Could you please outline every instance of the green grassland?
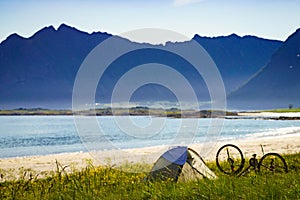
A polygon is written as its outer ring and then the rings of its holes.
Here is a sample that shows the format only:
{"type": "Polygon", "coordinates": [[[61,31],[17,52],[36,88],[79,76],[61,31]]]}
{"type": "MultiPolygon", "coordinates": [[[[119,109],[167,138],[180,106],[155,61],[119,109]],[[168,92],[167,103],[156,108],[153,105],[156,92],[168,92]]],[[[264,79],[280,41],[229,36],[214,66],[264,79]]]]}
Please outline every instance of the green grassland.
{"type": "Polygon", "coordinates": [[[71,115],[73,114],[72,110],[54,110],[39,108],[23,109],[25,108],[17,108],[19,109],[1,110],[0,111],[0,115],[71,115]]]}
{"type": "MultiPolygon", "coordinates": [[[[75,171],[68,175],[58,163],[56,172],[47,178],[39,179],[32,175],[26,178],[17,181],[5,182],[0,183],[0,199],[73,199],[128,199],[132,200],[137,199],[252,199],[300,199],[300,153],[291,155],[284,155],[289,167],[289,172],[280,174],[261,174],[252,172],[242,177],[236,177],[221,174],[216,167],[214,161],[207,164],[219,177],[217,180],[209,180],[205,179],[183,183],[184,182],[175,183],[170,181],[148,182],[143,179],[148,175],[145,173],[130,173],[107,166],[103,167],[95,167],[91,164],[81,171],[75,171]]],[[[142,168],[149,169],[151,166],[147,164],[123,165],[124,168],[140,169],[142,168]]],[[[0,176],[5,177],[5,173],[0,176]]]]}
{"type": "Polygon", "coordinates": [[[269,112],[281,113],[286,112],[300,112],[300,108],[293,108],[289,109],[281,109],[267,110],[269,112]]]}

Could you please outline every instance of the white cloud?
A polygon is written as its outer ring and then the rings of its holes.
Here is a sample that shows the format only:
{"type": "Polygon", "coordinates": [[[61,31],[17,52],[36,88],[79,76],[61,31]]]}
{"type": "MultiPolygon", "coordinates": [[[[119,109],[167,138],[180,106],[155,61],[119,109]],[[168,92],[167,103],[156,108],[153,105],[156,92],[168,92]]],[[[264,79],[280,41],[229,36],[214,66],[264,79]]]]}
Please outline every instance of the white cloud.
{"type": "Polygon", "coordinates": [[[173,5],[177,6],[181,6],[191,4],[197,3],[205,0],[174,0],[173,3],[173,5]]]}

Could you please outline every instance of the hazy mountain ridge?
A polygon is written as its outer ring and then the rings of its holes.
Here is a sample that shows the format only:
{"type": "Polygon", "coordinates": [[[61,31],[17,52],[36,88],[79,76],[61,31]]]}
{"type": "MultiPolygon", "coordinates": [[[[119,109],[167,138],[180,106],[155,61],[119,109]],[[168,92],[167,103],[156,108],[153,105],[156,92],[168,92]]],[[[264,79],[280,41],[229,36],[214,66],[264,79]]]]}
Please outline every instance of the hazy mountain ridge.
{"type": "MultiPolygon", "coordinates": [[[[16,34],[12,34],[4,41],[0,45],[0,79],[1,83],[0,90],[0,109],[8,107],[50,107],[67,108],[71,107],[73,83],[77,72],[82,62],[89,52],[97,45],[113,35],[99,32],[89,34],[63,24],[57,30],[52,26],[46,27],[37,32],[31,38],[24,38],[16,34]]],[[[208,52],[214,60],[218,67],[224,80],[225,85],[228,92],[237,87],[251,76],[267,63],[271,56],[281,44],[282,42],[258,38],[254,36],[250,36],[240,37],[234,34],[229,36],[223,36],[214,38],[202,37],[196,35],[193,39],[200,43],[208,52]]],[[[139,55],[141,60],[132,60],[138,53],[129,58],[122,61],[132,65],[154,60],[171,65],[178,69],[181,73],[192,77],[191,81],[198,85],[199,77],[194,75],[194,72],[183,66],[184,62],[174,59],[163,54],[154,56],[148,51],[148,57],[143,57],[139,55]]],[[[151,98],[159,96],[154,94],[161,94],[165,100],[173,100],[174,95],[161,87],[153,86],[149,86],[144,92],[136,95],[136,100],[156,100],[151,98]]],[[[119,71],[112,71],[107,75],[108,85],[113,81],[118,78],[124,69],[119,68],[119,71]]],[[[100,93],[99,98],[105,98],[105,95],[109,94],[104,87],[99,86],[100,93]]],[[[140,45],[126,40],[131,45],[140,45]]],[[[182,45],[182,43],[172,43],[172,45],[182,45]]],[[[148,44],[150,49],[152,45],[148,44]]]]}
{"type": "Polygon", "coordinates": [[[262,67],[267,64],[271,56],[277,48],[281,45],[281,41],[263,39],[255,36],[247,36],[241,37],[235,34],[232,34],[228,36],[223,36],[212,38],[205,37],[201,37],[197,35],[193,38],[201,44],[210,54],[210,55],[214,60],[217,66],[223,66],[219,68],[219,69],[224,79],[230,82],[225,83],[228,92],[232,91],[245,82],[248,78],[254,74],[262,67]]]}
{"type": "Polygon", "coordinates": [[[300,28],[297,31],[287,38],[287,39],[272,56],[267,65],[261,69],[259,73],[251,79],[244,85],[230,95],[229,100],[229,106],[237,108],[247,108],[251,109],[280,107],[285,108],[289,106],[300,107],[300,81],[299,77],[300,73],[300,28]]]}

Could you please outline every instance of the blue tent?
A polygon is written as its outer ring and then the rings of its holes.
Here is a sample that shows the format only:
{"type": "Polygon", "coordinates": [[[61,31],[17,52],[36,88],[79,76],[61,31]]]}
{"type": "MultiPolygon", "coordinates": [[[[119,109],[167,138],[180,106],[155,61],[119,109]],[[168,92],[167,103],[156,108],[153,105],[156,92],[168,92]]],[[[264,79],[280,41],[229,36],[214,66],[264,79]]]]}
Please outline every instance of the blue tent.
{"type": "Polygon", "coordinates": [[[149,180],[169,180],[177,182],[180,178],[186,181],[191,179],[210,178],[216,178],[216,176],[206,165],[204,161],[196,151],[192,149],[185,146],[178,146],[172,148],[168,150],[163,154],[161,155],[154,165],[148,177],[149,180]]]}
{"type": "Polygon", "coordinates": [[[178,165],[182,165],[186,162],[188,154],[188,148],[184,146],[180,146],[173,148],[165,152],[162,156],[162,157],[171,162],[178,165]]]}

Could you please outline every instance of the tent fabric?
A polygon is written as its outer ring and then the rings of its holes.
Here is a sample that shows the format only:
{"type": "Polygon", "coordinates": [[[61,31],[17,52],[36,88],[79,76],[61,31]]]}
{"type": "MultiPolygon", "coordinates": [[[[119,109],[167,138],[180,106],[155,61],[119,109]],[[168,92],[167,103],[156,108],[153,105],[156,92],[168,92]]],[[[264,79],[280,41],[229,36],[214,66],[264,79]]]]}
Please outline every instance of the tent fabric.
{"type": "Polygon", "coordinates": [[[203,178],[214,179],[218,177],[206,166],[204,161],[198,153],[192,149],[185,146],[179,146],[168,150],[162,155],[158,159],[154,165],[147,179],[152,180],[172,180],[176,182],[179,181],[185,181],[183,182],[194,180],[198,180],[203,178]]]}
{"type": "Polygon", "coordinates": [[[198,180],[203,179],[203,178],[202,174],[199,173],[195,170],[194,169],[190,164],[185,164],[182,168],[181,174],[178,176],[178,180],[176,181],[181,182],[196,181],[198,180]]]}
{"type": "Polygon", "coordinates": [[[169,161],[178,165],[182,165],[186,163],[188,153],[187,150],[188,148],[185,146],[179,146],[174,148],[173,148],[165,152],[162,156],[163,157],[169,161]]]}
{"type": "Polygon", "coordinates": [[[178,165],[169,161],[162,156],[157,160],[157,161],[152,169],[148,178],[150,180],[159,180],[163,181],[170,180],[177,181],[178,179],[179,174],[180,174],[182,169],[182,165],[178,165]]]}
{"type": "Polygon", "coordinates": [[[190,159],[188,161],[191,166],[192,164],[192,168],[204,177],[208,178],[209,179],[213,179],[217,178],[217,177],[214,172],[213,172],[209,169],[200,155],[194,150],[190,148],[188,148],[189,155],[190,159]]]}

